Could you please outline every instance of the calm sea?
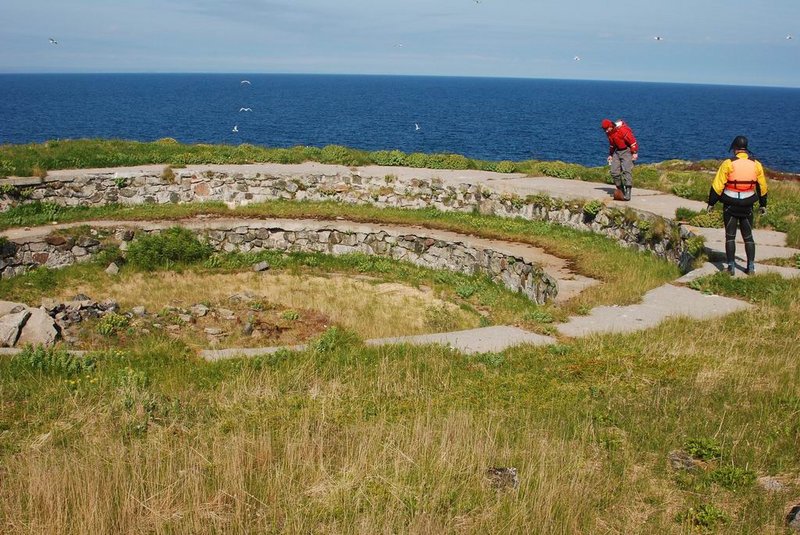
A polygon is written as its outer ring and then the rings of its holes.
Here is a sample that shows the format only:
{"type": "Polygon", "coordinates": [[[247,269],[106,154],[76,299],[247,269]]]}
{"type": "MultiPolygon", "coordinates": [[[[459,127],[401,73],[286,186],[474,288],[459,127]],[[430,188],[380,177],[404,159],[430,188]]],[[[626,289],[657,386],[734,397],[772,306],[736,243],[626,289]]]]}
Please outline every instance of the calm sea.
{"type": "Polygon", "coordinates": [[[147,141],[169,136],[186,143],[248,143],[273,147],[338,144],[367,150],[399,149],[405,152],[452,152],[489,160],[561,160],[588,165],[603,165],[607,145],[599,124],[603,117],[626,119],[639,139],[643,163],[676,158],[692,160],[724,157],[734,135],[748,135],[752,151],[767,167],[800,173],[800,89],[617,82],[481,78],[322,75],[150,74],[62,74],[58,75],[0,75],[0,143],[22,143],[71,138],[116,138],[147,141]]]}

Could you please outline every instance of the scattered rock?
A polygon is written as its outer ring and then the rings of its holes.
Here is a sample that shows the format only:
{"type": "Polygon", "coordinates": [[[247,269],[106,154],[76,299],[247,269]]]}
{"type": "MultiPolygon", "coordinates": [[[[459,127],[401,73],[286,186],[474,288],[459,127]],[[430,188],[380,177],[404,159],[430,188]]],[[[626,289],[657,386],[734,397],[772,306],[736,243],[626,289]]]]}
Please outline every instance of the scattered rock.
{"type": "Polygon", "coordinates": [[[90,297],[89,297],[84,294],[80,293],[75,296],[70,300],[72,301],[76,301],[80,302],[87,301],[92,301],[90,297]]]}
{"type": "Polygon", "coordinates": [[[256,263],[253,267],[253,271],[258,272],[266,271],[266,270],[270,269],[270,266],[268,262],[264,261],[256,263]]]}
{"type": "Polygon", "coordinates": [[[245,303],[253,301],[256,297],[254,293],[247,291],[245,291],[240,293],[234,294],[229,297],[229,301],[236,303],[245,303]]]}
{"type": "Polygon", "coordinates": [[[693,471],[703,466],[703,462],[694,458],[686,452],[682,450],[674,450],[669,453],[668,458],[671,466],[674,470],[693,471]]]}
{"type": "Polygon", "coordinates": [[[97,304],[97,308],[103,311],[110,312],[117,312],[119,309],[119,305],[115,300],[111,299],[107,299],[102,301],[97,304]]]}
{"type": "Polygon", "coordinates": [[[788,526],[797,532],[800,532],[800,504],[799,504],[792,507],[790,511],[787,515],[786,520],[788,526]]]}
{"type": "Polygon", "coordinates": [[[108,266],[105,271],[108,275],[113,276],[117,275],[119,272],[119,268],[116,263],[112,262],[108,266]]]}
{"type": "Polygon", "coordinates": [[[124,242],[128,242],[133,240],[134,236],[134,232],[129,229],[120,229],[115,233],[115,237],[119,240],[124,242]]]}
{"type": "Polygon", "coordinates": [[[179,314],[178,317],[182,322],[186,323],[190,323],[194,320],[194,316],[190,314],[179,314]]]}
{"type": "Polygon", "coordinates": [[[209,328],[204,328],[204,332],[210,336],[219,336],[223,335],[224,331],[222,329],[218,328],[209,328]]]}
{"type": "Polygon", "coordinates": [[[43,308],[52,316],[61,308],[63,308],[61,303],[54,299],[50,298],[42,298],[41,303],[41,307],[43,308]]]}
{"type": "Polygon", "coordinates": [[[144,306],[136,306],[131,309],[131,313],[136,316],[140,317],[144,317],[146,314],[146,307],[144,306]]]}
{"type": "Polygon", "coordinates": [[[53,346],[58,337],[59,333],[54,320],[47,312],[45,308],[39,308],[30,310],[30,315],[22,328],[17,341],[17,345],[31,344],[32,345],[43,345],[47,347],[53,346]]]}
{"type": "Polygon", "coordinates": [[[250,321],[246,322],[242,329],[242,334],[246,336],[250,336],[253,332],[254,328],[254,324],[250,321]]]}
{"type": "Polygon", "coordinates": [[[221,308],[215,310],[217,315],[220,319],[227,320],[236,320],[236,315],[232,310],[221,308]]]}
{"type": "Polygon", "coordinates": [[[0,347],[13,347],[17,341],[20,331],[31,314],[30,310],[22,310],[24,311],[10,313],[3,316],[0,320],[0,347]]]}
{"type": "Polygon", "coordinates": [[[757,484],[765,490],[774,492],[778,492],[784,490],[785,486],[782,482],[775,478],[771,476],[762,476],[757,479],[757,484]]]}
{"type": "Polygon", "coordinates": [[[510,488],[514,489],[518,488],[519,481],[517,469],[513,467],[492,467],[486,470],[486,476],[489,480],[492,486],[499,489],[505,489],[510,488]]]}
{"type": "Polygon", "coordinates": [[[209,311],[208,307],[202,304],[197,304],[191,307],[190,311],[194,316],[199,317],[203,317],[207,315],[209,311]]]}
{"type": "Polygon", "coordinates": [[[17,312],[26,308],[24,304],[14,302],[6,301],[0,301],[0,317],[10,313],[17,312]]]}

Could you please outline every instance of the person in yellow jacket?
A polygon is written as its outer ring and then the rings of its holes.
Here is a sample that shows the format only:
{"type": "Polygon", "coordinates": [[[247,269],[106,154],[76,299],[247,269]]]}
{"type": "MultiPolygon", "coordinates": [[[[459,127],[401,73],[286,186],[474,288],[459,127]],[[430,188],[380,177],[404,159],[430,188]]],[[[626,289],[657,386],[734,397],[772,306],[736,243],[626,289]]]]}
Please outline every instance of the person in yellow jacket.
{"type": "Polygon", "coordinates": [[[752,231],[754,219],[753,207],[758,200],[762,216],[767,212],[767,184],[762,164],[753,158],[748,150],[748,139],[744,136],[736,136],[729,147],[734,153],[734,157],[726,160],[722,163],[712,183],[709,193],[707,210],[711,211],[718,200],[723,203],[723,218],[725,233],[725,247],[728,273],[734,276],[736,266],[735,262],[736,232],[738,226],[744,242],[747,261],[747,274],[752,275],[755,271],[755,244],[752,231]]]}

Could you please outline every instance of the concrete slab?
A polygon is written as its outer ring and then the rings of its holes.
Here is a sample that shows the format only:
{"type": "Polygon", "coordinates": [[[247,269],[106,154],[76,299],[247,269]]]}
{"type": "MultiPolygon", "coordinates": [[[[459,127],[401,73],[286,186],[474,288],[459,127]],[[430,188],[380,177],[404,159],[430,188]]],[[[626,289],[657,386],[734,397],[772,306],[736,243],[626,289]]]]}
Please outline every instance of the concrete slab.
{"type": "MultiPolygon", "coordinates": [[[[725,270],[727,266],[726,262],[720,261],[715,262],[706,262],[701,267],[690,272],[677,279],[675,282],[685,284],[702,277],[716,274],[725,270]]],[[[795,268],[777,266],[755,263],[755,269],[756,275],[769,274],[774,273],[788,279],[800,277],[800,270],[795,268]]],[[[748,276],[746,273],[746,265],[740,262],[736,267],[734,277],[739,278],[748,276]]]]}
{"type": "Polygon", "coordinates": [[[263,355],[274,354],[280,350],[301,351],[306,350],[306,345],[296,345],[292,346],[278,346],[272,347],[250,348],[211,349],[201,350],[198,355],[204,359],[210,361],[216,361],[234,358],[250,358],[263,355]]]}
{"type": "Polygon", "coordinates": [[[557,343],[554,338],[529,332],[513,326],[494,326],[454,332],[367,340],[366,344],[370,346],[393,344],[404,344],[417,345],[438,344],[448,346],[465,353],[499,352],[514,346],[523,344],[538,345],[547,345],[557,343]]]}
{"type": "MultiPolygon", "coordinates": [[[[468,354],[491,352],[499,352],[511,347],[522,344],[541,345],[555,344],[556,340],[551,337],[525,331],[513,326],[495,326],[454,332],[365,340],[365,345],[372,347],[398,344],[421,345],[438,344],[453,348],[468,354]]],[[[214,350],[202,350],[199,354],[201,358],[211,361],[215,361],[233,358],[244,358],[272,354],[282,349],[294,351],[301,351],[307,349],[306,345],[253,348],[234,348],[214,350]]]]}
{"type": "Polygon", "coordinates": [[[556,327],[561,336],[578,337],[601,333],[622,333],[633,332],[655,327],[667,318],[681,316],[700,320],[718,317],[749,308],[751,305],[745,302],[716,295],[707,295],[689,288],[667,284],[650,291],[645,296],[642,303],[628,306],[603,306],[593,309],[589,315],[573,317],[567,322],[556,327]]]}

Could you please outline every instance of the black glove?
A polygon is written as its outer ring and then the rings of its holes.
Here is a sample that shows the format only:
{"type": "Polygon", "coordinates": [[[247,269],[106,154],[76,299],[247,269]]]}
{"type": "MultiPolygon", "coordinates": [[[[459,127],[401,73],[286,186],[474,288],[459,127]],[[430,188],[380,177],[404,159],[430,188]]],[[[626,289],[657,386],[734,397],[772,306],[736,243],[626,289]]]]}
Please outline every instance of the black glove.
{"type": "Polygon", "coordinates": [[[761,216],[762,215],[763,216],[767,214],[767,207],[765,206],[761,206],[759,210],[761,216]]]}
{"type": "Polygon", "coordinates": [[[709,213],[713,211],[713,205],[709,204],[710,205],[707,205],[705,212],[709,213]]]}

